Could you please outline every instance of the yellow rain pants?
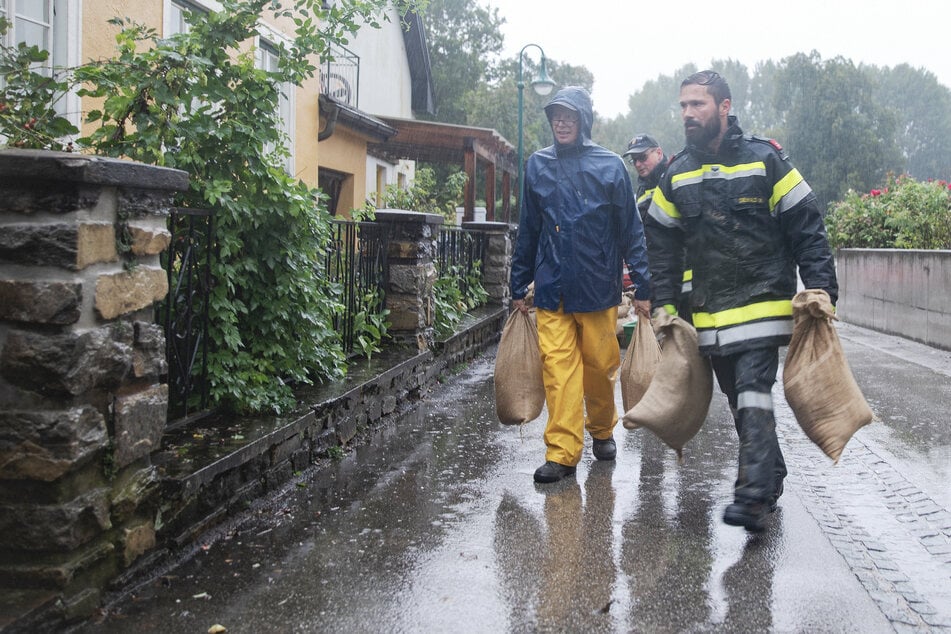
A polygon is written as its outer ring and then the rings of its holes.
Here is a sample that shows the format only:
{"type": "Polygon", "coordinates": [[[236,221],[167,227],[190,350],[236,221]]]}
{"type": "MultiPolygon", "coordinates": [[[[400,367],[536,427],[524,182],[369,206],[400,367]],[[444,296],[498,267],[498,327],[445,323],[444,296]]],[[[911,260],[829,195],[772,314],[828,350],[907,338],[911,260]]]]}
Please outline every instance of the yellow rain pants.
{"type": "Polygon", "coordinates": [[[615,383],[620,361],[619,343],[616,334],[617,306],[602,311],[564,314],[562,306],[556,312],[536,308],[536,314],[547,407],[549,415],[544,437],[547,448],[546,460],[569,466],[577,466],[582,454],[585,429],[596,439],[607,439],[611,436],[618,419],[615,403],[615,383]]]}

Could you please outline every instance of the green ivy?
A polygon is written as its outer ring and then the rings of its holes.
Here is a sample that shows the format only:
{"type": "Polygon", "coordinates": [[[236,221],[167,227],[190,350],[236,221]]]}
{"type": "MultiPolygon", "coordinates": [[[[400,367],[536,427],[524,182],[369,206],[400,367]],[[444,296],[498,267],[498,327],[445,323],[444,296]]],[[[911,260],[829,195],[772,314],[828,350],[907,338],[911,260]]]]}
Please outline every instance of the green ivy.
{"type": "Polygon", "coordinates": [[[459,286],[456,267],[450,267],[450,271],[441,272],[434,283],[434,335],[437,340],[443,340],[453,335],[467,312],[467,305],[464,300],[462,292],[459,286]]]}
{"type": "Polygon", "coordinates": [[[951,191],[948,183],[942,180],[922,182],[905,175],[897,176],[889,175],[884,185],[864,193],[850,191],[844,200],[832,205],[826,221],[830,244],[838,248],[951,249],[951,191]]]}

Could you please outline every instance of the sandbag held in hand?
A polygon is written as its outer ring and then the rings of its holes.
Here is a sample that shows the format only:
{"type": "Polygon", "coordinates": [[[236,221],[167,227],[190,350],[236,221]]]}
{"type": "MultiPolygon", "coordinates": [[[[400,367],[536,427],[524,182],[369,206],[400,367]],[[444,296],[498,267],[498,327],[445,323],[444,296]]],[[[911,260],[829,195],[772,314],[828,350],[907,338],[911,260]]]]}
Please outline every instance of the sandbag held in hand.
{"type": "Polygon", "coordinates": [[[793,300],[794,329],[784,364],[783,381],[786,399],[803,431],[824,453],[837,462],[846,444],[858,429],[872,421],[873,414],[854,379],[832,321],[836,319],[829,295],[822,289],[808,289],[797,294],[793,300]]]}
{"type": "Polygon", "coordinates": [[[707,415],[712,394],[713,377],[709,360],[699,354],[697,333],[692,325],[680,318],[660,310],[655,312],[654,329],[664,334],[664,341],[661,352],[661,359],[646,392],[638,403],[623,416],[623,425],[629,429],[646,427],[677,452],[678,458],[682,458],[682,448],[700,429],[707,415]]]}
{"type": "Polygon", "coordinates": [[[498,348],[494,371],[494,384],[497,415],[501,423],[511,425],[524,423],[535,419],[540,415],[545,402],[545,393],[542,375],[542,365],[538,341],[537,327],[532,315],[515,310],[509,316],[503,330],[498,348]]]}
{"type": "Polygon", "coordinates": [[[651,382],[661,358],[661,349],[657,341],[651,322],[647,317],[640,315],[638,317],[631,343],[629,344],[619,371],[619,380],[621,387],[623,408],[627,412],[642,399],[651,382]]]}

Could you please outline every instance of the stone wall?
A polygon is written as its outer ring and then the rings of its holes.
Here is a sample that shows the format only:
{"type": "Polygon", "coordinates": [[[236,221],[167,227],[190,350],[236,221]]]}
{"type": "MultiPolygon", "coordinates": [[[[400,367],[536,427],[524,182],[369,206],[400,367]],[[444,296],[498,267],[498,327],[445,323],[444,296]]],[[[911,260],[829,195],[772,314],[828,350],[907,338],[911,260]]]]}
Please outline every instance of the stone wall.
{"type": "Polygon", "coordinates": [[[10,614],[33,610],[67,619],[88,614],[98,605],[103,586],[154,546],[157,479],[149,455],[160,446],[166,418],[167,387],[159,378],[166,370],[164,334],[153,322],[153,304],[167,294],[167,279],[158,258],[169,242],[165,216],[174,192],[188,187],[186,173],[124,161],[53,152],[0,150],[0,422],[0,591],[0,629],[10,621],[10,614]]]}

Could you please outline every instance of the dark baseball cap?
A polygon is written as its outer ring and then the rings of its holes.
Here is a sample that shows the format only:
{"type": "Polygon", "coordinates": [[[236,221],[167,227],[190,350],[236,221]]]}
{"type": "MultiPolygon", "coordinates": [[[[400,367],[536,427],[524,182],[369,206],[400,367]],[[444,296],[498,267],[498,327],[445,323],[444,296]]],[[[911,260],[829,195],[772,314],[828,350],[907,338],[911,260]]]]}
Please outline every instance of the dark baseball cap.
{"type": "Polygon", "coordinates": [[[651,136],[645,133],[639,133],[632,138],[628,145],[628,150],[622,155],[625,156],[640,154],[652,148],[659,147],[659,143],[651,136]]]}

